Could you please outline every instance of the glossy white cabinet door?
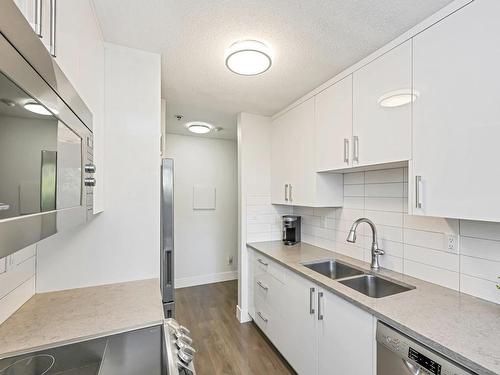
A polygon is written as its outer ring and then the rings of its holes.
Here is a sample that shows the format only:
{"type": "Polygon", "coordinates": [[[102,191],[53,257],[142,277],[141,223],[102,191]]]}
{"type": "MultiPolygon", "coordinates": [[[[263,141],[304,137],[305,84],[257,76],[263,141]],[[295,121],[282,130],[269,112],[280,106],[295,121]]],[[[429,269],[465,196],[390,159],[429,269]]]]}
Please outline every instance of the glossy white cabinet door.
{"type": "Polygon", "coordinates": [[[35,16],[36,14],[36,0],[14,0],[14,2],[18,7],[21,12],[34,30],[36,31],[37,26],[36,25],[37,21],[35,16]]]}
{"type": "Polygon", "coordinates": [[[402,90],[411,93],[412,86],[411,75],[411,40],[396,47],[354,73],[353,78],[353,137],[359,137],[353,140],[353,147],[356,151],[354,157],[354,165],[367,165],[409,160],[411,156],[411,103],[397,107],[384,107],[379,104],[380,97],[402,90]]]}
{"type": "Polygon", "coordinates": [[[271,137],[271,196],[273,204],[289,204],[288,197],[288,191],[285,191],[285,185],[290,183],[290,164],[289,157],[290,147],[287,148],[290,122],[290,115],[287,113],[272,122],[271,137]]]}
{"type": "Polygon", "coordinates": [[[352,148],[351,144],[352,132],[352,75],[349,76],[336,83],[320,93],[316,95],[315,122],[315,159],[316,171],[323,171],[339,169],[349,167],[352,160],[351,155],[352,148]]]}
{"type": "Polygon", "coordinates": [[[316,285],[288,270],[286,276],[285,298],[286,304],[284,308],[285,313],[282,318],[286,328],[283,340],[280,340],[282,347],[281,352],[290,364],[298,374],[316,374],[317,368],[317,350],[316,327],[316,299],[318,288],[316,285]]]}
{"type": "Polygon", "coordinates": [[[471,3],[414,38],[414,86],[421,94],[414,106],[413,143],[413,164],[410,169],[410,199],[409,206],[414,214],[443,217],[493,221],[500,221],[500,178],[499,169],[500,111],[498,89],[500,85],[500,44],[493,41],[493,36],[500,35],[500,24],[498,20],[500,5],[499,0],[480,0],[471,3]],[[415,183],[417,176],[421,176],[419,187],[421,208],[416,208],[415,183]]]}
{"type": "Polygon", "coordinates": [[[312,98],[292,109],[289,113],[291,118],[290,125],[286,130],[288,133],[288,159],[290,164],[291,176],[291,187],[290,198],[291,204],[296,205],[315,206],[315,183],[316,173],[314,167],[314,106],[315,108],[314,98],[312,98]]]}
{"type": "Polygon", "coordinates": [[[373,316],[339,297],[324,290],[320,290],[323,294],[319,306],[323,319],[318,321],[318,375],[373,375],[374,321],[373,316]]]}

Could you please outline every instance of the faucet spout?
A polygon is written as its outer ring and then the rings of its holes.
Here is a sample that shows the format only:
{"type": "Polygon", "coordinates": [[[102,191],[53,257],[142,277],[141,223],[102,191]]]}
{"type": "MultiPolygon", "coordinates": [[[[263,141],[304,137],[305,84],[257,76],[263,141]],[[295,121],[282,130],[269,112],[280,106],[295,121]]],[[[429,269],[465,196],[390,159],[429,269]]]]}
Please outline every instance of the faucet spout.
{"type": "Polygon", "coordinates": [[[380,249],[378,246],[377,230],[375,225],[370,219],[364,218],[359,218],[353,223],[351,227],[347,238],[347,242],[354,243],[356,242],[356,232],[357,228],[361,223],[365,223],[369,225],[372,231],[371,259],[371,269],[376,270],[380,269],[379,256],[385,254],[384,250],[380,249]]]}

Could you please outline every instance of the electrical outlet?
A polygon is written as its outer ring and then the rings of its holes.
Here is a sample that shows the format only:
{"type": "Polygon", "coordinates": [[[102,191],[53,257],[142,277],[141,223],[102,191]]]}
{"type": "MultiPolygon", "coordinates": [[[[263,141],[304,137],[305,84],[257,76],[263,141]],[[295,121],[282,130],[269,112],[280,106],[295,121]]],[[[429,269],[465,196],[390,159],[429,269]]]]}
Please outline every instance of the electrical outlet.
{"type": "Polygon", "coordinates": [[[228,265],[232,265],[233,263],[233,256],[229,256],[228,259],[228,265]]]}
{"type": "Polygon", "coordinates": [[[444,237],[445,242],[444,246],[445,250],[454,253],[458,254],[459,252],[459,239],[458,235],[452,234],[445,234],[444,237]]]}

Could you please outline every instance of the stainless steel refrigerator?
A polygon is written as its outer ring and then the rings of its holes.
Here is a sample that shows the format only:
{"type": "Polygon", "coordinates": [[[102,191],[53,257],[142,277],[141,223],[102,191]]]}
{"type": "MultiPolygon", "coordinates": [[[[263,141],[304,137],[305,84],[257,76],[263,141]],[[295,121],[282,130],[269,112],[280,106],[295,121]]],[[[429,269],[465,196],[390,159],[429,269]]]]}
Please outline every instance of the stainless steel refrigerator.
{"type": "Polygon", "coordinates": [[[174,188],[173,184],[174,170],[173,160],[167,158],[162,159],[161,172],[161,250],[160,254],[161,260],[161,290],[165,316],[167,318],[173,317],[175,312],[174,291],[174,203],[174,188]]]}

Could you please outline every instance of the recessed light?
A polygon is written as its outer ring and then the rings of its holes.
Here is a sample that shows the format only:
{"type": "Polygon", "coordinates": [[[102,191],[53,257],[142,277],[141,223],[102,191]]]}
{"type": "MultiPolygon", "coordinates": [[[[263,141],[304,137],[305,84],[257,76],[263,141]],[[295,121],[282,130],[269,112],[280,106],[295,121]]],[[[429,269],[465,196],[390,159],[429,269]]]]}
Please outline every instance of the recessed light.
{"type": "Polygon", "coordinates": [[[419,97],[419,93],[417,91],[408,89],[403,89],[401,90],[397,90],[389,92],[381,96],[378,100],[378,104],[382,107],[386,107],[390,108],[402,106],[414,102],[419,97]]]}
{"type": "Polygon", "coordinates": [[[257,75],[265,72],[271,67],[272,63],[271,51],[264,43],[254,40],[243,40],[233,44],[226,50],[225,61],[227,68],[236,74],[248,76],[257,75]]]}
{"type": "Polygon", "coordinates": [[[31,102],[29,103],[24,104],[24,108],[29,111],[40,115],[51,116],[52,116],[52,113],[46,108],[42,105],[37,103],[31,102]]]}
{"type": "Polygon", "coordinates": [[[193,122],[189,122],[185,125],[188,130],[193,133],[200,134],[205,134],[210,132],[214,127],[210,124],[205,122],[200,122],[197,121],[193,122]]]}

